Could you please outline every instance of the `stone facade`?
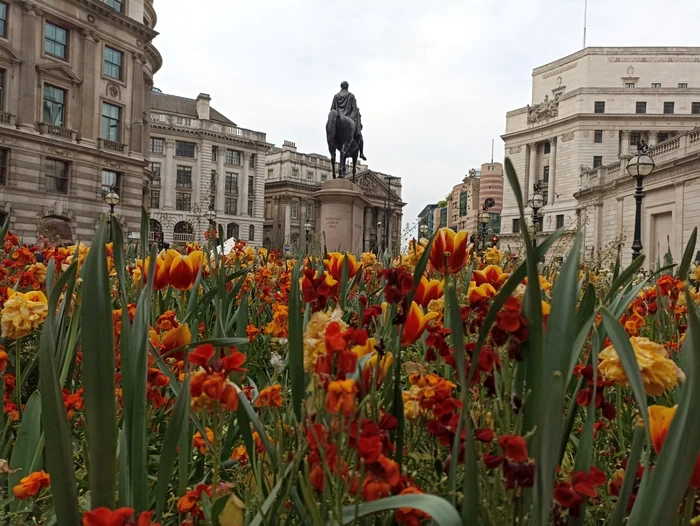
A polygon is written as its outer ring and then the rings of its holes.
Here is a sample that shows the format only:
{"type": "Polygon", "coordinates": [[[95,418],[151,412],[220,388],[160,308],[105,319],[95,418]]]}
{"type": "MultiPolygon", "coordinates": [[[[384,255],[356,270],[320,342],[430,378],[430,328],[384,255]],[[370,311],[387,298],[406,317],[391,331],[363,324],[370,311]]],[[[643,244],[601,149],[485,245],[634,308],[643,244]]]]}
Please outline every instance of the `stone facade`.
{"type": "MultiPolygon", "coordinates": [[[[687,242],[694,228],[700,226],[700,128],[650,148],[650,153],[656,164],[656,168],[644,181],[644,198],[642,204],[641,238],[646,258],[645,265],[647,269],[658,261],[662,261],[669,248],[675,261],[680,261],[687,242]]],[[[583,172],[579,178],[580,190],[575,194],[578,200],[577,213],[577,226],[584,234],[587,254],[595,256],[608,245],[621,241],[625,244],[621,255],[623,264],[630,264],[635,218],[635,193],[636,181],[626,172],[627,158],[596,169],[583,172]]]]}
{"type": "MultiPolygon", "coordinates": [[[[321,189],[322,182],[332,178],[330,158],[319,154],[308,154],[298,153],[295,143],[285,140],[282,148],[271,148],[266,159],[267,176],[265,184],[264,247],[281,250],[288,246],[293,253],[309,248],[319,249],[323,246],[320,202],[312,195],[321,189]],[[306,247],[308,226],[308,243],[312,246],[306,247]]],[[[392,253],[399,252],[401,239],[402,209],[405,204],[401,199],[401,179],[369,169],[368,165],[358,164],[355,182],[362,190],[365,198],[370,204],[364,208],[363,235],[363,251],[381,252],[385,249],[392,253]],[[387,237],[387,218],[389,235],[387,237]]],[[[335,250],[329,246],[327,250],[335,250]]]]}
{"type": "Polygon", "coordinates": [[[1,5],[0,64],[0,211],[10,218],[10,228],[28,241],[36,239],[36,220],[48,216],[57,216],[69,222],[75,239],[89,243],[100,215],[109,210],[102,197],[114,182],[121,201],[114,211],[126,231],[138,231],[148,182],[145,155],[149,135],[148,114],[153,74],[162,66],[162,58],[151,42],[157,34],[153,29],[157,19],[151,0],[130,0],[123,2],[121,12],[98,0],[40,0],[28,1],[4,0],[1,5]]]}
{"type": "MultiPolygon", "coordinates": [[[[635,150],[636,141],[643,138],[651,145],[674,140],[681,134],[696,127],[700,118],[700,48],[586,48],[576,53],[533,70],[532,105],[508,112],[506,118],[505,157],[510,158],[517,173],[525,203],[532,194],[533,184],[541,182],[546,205],[542,208],[544,234],[563,227],[573,232],[577,227],[577,204],[574,194],[579,190],[580,174],[597,166],[604,166],[625,158],[635,150]]],[[[525,226],[519,224],[516,199],[507,182],[503,202],[501,239],[507,242],[519,237],[518,231],[525,226]]],[[[529,208],[527,222],[531,221],[529,208]]]]}
{"type": "Polygon", "coordinates": [[[214,210],[216,223],[222,226],[226,237],[240,239],[253,246],[262,246],[265,181],[265,155],[271,146],[263,133],[242,128],[211,107],[211,97],[201,93],[196,100],[153,92],[151,110],[151,133],[149,150],[152,181],[149,200],[151,223],[151,236],[160,231],[165,242],[180,244],[193,240],[201,241],[208,226],[207,211],[214,210]]]}

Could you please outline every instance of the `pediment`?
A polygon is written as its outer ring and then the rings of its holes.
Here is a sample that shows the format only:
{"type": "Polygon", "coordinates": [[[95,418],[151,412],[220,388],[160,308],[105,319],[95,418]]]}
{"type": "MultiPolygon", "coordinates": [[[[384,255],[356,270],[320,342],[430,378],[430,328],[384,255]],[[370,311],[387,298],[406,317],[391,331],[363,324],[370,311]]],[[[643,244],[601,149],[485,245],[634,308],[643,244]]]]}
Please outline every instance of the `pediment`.
{"type": "MultiPolygon", "coordinates": [[[[389,192],[389,188],[386,182],[376,174],[370,170],[366,170],[356,176],[357,182],[356,184],[368,195],[385,198],[389,192]]],[[[401,201],[401,198],[397,195],[393,189],[391,189],[391,198],[392,202],[401,201]]]]}
{"type": "Polygon", "coordinates": [[[73,83],[74,84],[82,84],[82,79],[75,74],[70,68],[63,64],[55,63],[51,63],[49,64],[42,64],[36,66],[37,71],[45,76],[49,76],[73,83]]]}
{"type": "Polygon", "coordinates": [[[20,53],[15,49],[7,42],[0,39],[0,55],[3,55],[12,62],[22,63],[22,59],[20,53]]]}

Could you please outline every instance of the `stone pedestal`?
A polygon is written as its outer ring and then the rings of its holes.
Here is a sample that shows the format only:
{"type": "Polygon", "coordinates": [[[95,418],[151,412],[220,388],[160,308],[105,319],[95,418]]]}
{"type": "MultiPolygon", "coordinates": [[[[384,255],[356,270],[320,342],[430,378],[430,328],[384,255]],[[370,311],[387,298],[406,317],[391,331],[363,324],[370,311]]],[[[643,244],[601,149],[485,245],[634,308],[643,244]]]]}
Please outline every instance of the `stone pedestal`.
{"type": "Polygon", "coordinates": [[[365,207],[370,205],[360,188],[347,179],[336,179],[323,182],[321,189],[313,195],[321,203],[320,212],[320,224],[321,241],[326,247],[329,252],[351,252],[357,255],[361,253],[363,248],[364,214],[365,207]]]}

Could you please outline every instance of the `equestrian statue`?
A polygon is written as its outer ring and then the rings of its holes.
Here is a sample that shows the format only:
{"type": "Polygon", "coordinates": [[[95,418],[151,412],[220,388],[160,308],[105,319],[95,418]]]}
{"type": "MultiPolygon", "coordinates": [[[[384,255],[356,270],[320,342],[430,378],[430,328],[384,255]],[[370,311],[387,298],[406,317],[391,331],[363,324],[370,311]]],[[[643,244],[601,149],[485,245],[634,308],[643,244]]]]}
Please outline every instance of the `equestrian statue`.
{"type": "Polygon", "coordinates": [[[361,159],[366,161],[363,151],[363,143],[361,117],[354,94],[348,91],[349,83],[344,80],[341,84],[341,91],[334,96],[328,118],[326,127],[327,139],[332,167],[332,177],[336,179],[335,162],[335,152],[339,151],[339,177],[344,179],[346,170],[346,158],[352,158],[353,164],[353,183],[355,178],[358,155],[361,159]]]}

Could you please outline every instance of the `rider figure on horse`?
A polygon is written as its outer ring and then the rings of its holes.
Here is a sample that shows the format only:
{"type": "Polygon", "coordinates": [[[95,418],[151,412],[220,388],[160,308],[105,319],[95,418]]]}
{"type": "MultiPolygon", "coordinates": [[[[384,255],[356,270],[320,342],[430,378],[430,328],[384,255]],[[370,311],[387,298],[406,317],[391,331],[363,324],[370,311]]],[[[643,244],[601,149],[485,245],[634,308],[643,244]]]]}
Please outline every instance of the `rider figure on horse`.
{"type": "Polygon", "coordinates": [[[347,81],[341,82],[341,91],[336,94],[333,99],[331,110],[336,110],[338,114],[346,116],[355,122],[355,139],[359,145],[360,158],[366,161],[363,151],[363,143],[361,117],[359,109],[354,95],[348,91],[349,85],[347,81]]]}

